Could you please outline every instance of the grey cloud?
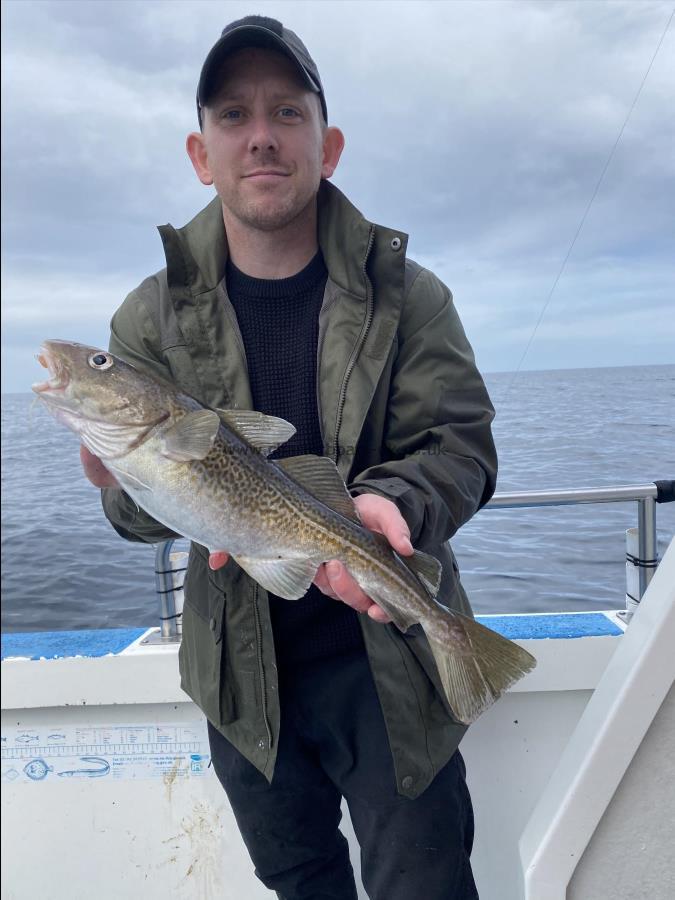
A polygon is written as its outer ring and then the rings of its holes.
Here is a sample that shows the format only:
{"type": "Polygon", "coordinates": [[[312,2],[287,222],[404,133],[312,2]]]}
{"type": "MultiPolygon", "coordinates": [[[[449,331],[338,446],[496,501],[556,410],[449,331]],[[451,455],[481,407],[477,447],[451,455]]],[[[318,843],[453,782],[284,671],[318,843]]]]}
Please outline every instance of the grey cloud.
{"type": "MultiPolygon", "coordinates": [[[[347,134],[347,146],[334,180],[370,218],[410,232],[410,254],[436,269],[453,289],[481,364],[494,370],[516,365],[670,14],[669,3],[417,2],[409,3],[258,3],[255,11],[277,16],[299,33],[319,65],[328,98],[329,115],[347,134]]],[[[225,23],[251,11],[249,4],[186,2],[25,2],[4,4],[3,153],[4,263],[11,282],[9,304],[29,306],[44,323],[62,326],[46,284],[73,291],[72,311],[81,311],[82,288],[101,275],[101,299],[81,321],[104,333],[111,309],[143,276],[164,264],[154,224],[187,221],[212,195],[197,183],[184,151],[185,134],[195,127],[194,92],[201,62],[225,23]]],[[[675,63],[675,28],[671,28],[624,134],[526,364],[534,364],[540,339],[550,366],[570,363],[566,315],[578,296],[593,296],[599,305],[574,308],[582,343],[597,330],[597,316],[611,308],[618,350],[603,341],[599,362],[621,362],[624,337],[635,331],[631,297],[658,305],[672,296],[675,269],[668,243],[675,219],[675,123],[672,116],[675,63]]],[[[17,320],[6,322],[6,342],[18,346],[17,320]]],[[[642,339],[641,360],[648,362],[656,337],[642,339]]]]}

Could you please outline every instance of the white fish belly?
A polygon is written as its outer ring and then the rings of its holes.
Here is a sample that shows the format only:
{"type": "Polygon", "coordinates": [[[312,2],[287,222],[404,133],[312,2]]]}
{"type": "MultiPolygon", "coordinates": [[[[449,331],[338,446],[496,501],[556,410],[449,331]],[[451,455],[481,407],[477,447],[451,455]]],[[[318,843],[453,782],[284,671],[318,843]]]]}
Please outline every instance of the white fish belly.
{"type": "Polygon", "coordinates": [[[225,550],[235,557],[241,555],[268,558],[271,553],[291,557],[304,556],[294,539],[295,533],[290,523],[288,529],[271,529],[261,515],[257,516],[237,502],[236,484],[230,494],[220,486],[217,497],[212,485],[200,476],[198,466],[171,460],[145,445],[115,461],[115,475],[124,489],[145,512],[175,532],[212,550],[225,550]],[[138,482],[146,485],[149,490],[140,486],[138,482]]]}

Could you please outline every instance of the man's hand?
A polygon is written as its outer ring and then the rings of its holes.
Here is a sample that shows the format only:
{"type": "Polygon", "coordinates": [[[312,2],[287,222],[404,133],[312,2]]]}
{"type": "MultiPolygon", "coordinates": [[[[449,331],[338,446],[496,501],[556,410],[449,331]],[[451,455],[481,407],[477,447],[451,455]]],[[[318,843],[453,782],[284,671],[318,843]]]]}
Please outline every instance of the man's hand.
{"type": "Polygon", "coordinates": [[[229,561],[229,554],[224,551],[212,551],[209,556],[209,566],[211,570],[216,570],[224,566],[229,561]]]}
{"type": "MultiPolygon", "coordinates": [[[[364,526],[385,536],[395,551],[403,556],[412,555],[413,551],[408,527],[398,508],[392,501],[375,494],[363,494],[353,499],[364,526]]],[[[335,559],[321,565],[317,571],[314,582],[321,591],[328,596],[346,603],[358,611],[367,613],[374,620],[383,623],[391,621],[387,613],[367,596],[342,563],[335,559]]],[[[230,556],[222,550],[210,554],[209,565],[213,571],[226,564],[230,556]]]]}
{"type": "MultiPolygon", "coordinates": [[[[365,493],[353,499],[364,526],[372,531],[379,532],[385,536],[394,550],[402,556],[412,555],[413,551],[408,527],[397,506],[391,501],[378,495],[365,493]]],[[[392,621],[386,612],[368,597],[342,563],[336,560],[331,560],[319,567],[314,582],[324,594],[346,603],[358,611],[367,613],[374,620],[383,623],[392,621]]]]}
{"type": "Polygon", "coordinates": [[[118,487],[120,486],[117,480],[105,467],[99,458],[89,451],[84,445],[80,445],[80,457],[84,472],[89,481],[98,488],[113,487],[118,487]]]}

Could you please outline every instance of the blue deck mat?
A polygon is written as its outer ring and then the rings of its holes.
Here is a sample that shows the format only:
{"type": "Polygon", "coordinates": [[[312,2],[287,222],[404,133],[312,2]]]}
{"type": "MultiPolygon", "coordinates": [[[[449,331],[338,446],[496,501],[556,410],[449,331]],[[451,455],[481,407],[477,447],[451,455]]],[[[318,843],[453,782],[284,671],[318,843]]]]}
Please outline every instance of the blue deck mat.
{"type": "Polygon", "coordinates": [[[578,614],[563,614],[507,616],[477,616],[478,621],[507,638],[514,639],[568,639],[601,636],[617,636],[623,634],[623,630],[602,613],[580,613],[578,614]]]}
{"type": "Polygon", "coordinates": [[[47,632],[9,633],[2,634],[2,660],[11,657],[20,657],[34,659],[45,658],[49,659],[78,656],[87,657],[99,657],[120,652],[148,630],[147,628],[127,628],[125,629],[105,629],[47,632]]]}
{"type": "MultiPolygon", "coordinates": [[[[2,659],[17,657],[33,659],[49,659],[79,656],[84,657],[99,657],[120,652],[146,632],[147,628],[128,628],[49,632],[7,633],[2,635],[2,659]]],[[[477,616],[478,621],[509,639],[568,639],[598,636],[617,636],[623,633],[621,628],[601,613],[505,616],[477,616]]]]}

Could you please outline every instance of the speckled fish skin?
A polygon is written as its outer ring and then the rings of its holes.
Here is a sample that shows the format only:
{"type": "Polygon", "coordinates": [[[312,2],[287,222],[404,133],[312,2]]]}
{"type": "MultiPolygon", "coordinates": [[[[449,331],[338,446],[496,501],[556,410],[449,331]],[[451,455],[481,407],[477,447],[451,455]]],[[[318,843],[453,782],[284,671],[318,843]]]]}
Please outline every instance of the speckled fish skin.
{"type": "Polygon", "coordinates": [[[294,428],[282,420],[243,411],[211,411],[170,384],[141,372],[108,352],[67,341],[46,341],[37,359],[50,370],[51,380],[32,387],[58,420],[77,433],[85,446],[100,459],[139,506],[177,533],[212,550],[225,550],[256,580],[275,594],[293,599],[304,595],[320,563],[340,559],[368,596],[377,601],[402,631],[420,622],[430,642],[448,700],[458,720],[469,723],[536,663],[523,649],[465,617],[444,608],[434,598],[440,577],[439,563],[419,552],[405,563],[382,536],[363,528],[332,461],[308,456],[273,463],[263,454],[292,435],[294,428]],[[262,450],[266,431],[272,432],[268,446],[262,450]],[[321,500],[311,488],[321,487],[321,500]]]}

